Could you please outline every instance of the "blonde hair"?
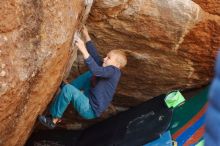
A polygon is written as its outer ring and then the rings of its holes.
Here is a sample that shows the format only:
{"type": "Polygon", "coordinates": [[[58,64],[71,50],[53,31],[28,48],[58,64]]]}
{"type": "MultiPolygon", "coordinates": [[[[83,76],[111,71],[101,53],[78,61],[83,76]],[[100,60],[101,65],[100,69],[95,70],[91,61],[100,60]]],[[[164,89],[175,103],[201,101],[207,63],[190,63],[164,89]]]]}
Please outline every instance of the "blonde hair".
{"type": "Polygon", "coordinates": [[[118,49],[114,49],[116,50],[111,50],[110,52],[116,55],[117,55],[116,62],[119,63],[119,67],[121,68],[125,67],[127,63],[127,59],[125,51],[118,49]]]}

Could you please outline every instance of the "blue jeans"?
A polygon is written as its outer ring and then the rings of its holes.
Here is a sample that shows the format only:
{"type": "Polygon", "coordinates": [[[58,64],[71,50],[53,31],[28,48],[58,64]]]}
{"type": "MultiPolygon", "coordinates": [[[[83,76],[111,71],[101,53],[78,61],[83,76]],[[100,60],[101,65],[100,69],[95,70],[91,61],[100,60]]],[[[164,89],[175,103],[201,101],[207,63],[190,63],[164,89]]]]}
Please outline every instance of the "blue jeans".
{"type": "Polygon", "coordinates": [[[50,111],[52,117],[57,118],[61,118],[69,103],[71,102],[75,109],[79,114],[82,117],[86,119],[92,119],[96,118],[94,111],[93,111],[89,102],[89,90],[91,86],[90,80],[92,76],[92,73],[88,71],[89,72],[84,73],[68,84],[65,85],[60,92],[53,103],[52,104],[50,111]]]}

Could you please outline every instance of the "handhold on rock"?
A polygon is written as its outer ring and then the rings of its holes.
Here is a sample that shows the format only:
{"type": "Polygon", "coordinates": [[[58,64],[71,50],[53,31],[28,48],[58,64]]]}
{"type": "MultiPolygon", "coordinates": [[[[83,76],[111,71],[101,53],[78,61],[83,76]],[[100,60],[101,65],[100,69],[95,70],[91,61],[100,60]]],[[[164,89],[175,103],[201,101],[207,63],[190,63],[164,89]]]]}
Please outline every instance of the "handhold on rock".
{"type": "Polygon", "coordinates": [[[84,0],[84,4],[87,5],[92,5],[93,1],[94,0],[84,0]]]}

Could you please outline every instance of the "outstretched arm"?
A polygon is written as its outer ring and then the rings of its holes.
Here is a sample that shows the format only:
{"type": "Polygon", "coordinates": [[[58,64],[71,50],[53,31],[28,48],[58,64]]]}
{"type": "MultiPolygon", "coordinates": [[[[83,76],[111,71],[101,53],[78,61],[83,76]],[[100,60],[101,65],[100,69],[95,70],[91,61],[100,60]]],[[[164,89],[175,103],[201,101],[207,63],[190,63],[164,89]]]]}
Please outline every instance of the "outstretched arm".
{"type": "Polygon", "coordinates": [[[91,40],[87,29],[84,25],[83,30],[82,32],[85,39],[86,44],[86,48],[89,53],[93,58],[98,65],[101,66],[102,66],[102,62],[103,63],[101,58],[98,52],[97,51],[96,47],[95,46],[91,40]]]}
{"type": "Polygon", "coordinates": [[[79,50],[82,54],[84,58],[86,63],[90,70],[93,74],[94,75],[99,77],[103,77],[107,78],[111,76],[114,72],[114,68],[112,66],[102,67],[97,64],[94,60],[93,57],[91,57],[87,50],[83,41],[79,38],[77,38],[76,41],[76,45],[79,49],[79,50]]]}

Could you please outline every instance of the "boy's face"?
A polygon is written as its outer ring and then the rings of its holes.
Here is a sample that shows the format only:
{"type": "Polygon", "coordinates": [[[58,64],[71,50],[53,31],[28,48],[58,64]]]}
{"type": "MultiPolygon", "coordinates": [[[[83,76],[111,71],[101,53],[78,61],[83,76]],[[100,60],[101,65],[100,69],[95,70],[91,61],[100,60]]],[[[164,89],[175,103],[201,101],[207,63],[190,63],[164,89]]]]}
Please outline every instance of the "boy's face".
{"type": "Polygon", "coordinates": [[[103,67],[109,66],[112,65],[118,67],[119,67],[117,61],[116,62],[117,55],[111,52],[110,51],[104,59],[103,62],[103,67]]]}

